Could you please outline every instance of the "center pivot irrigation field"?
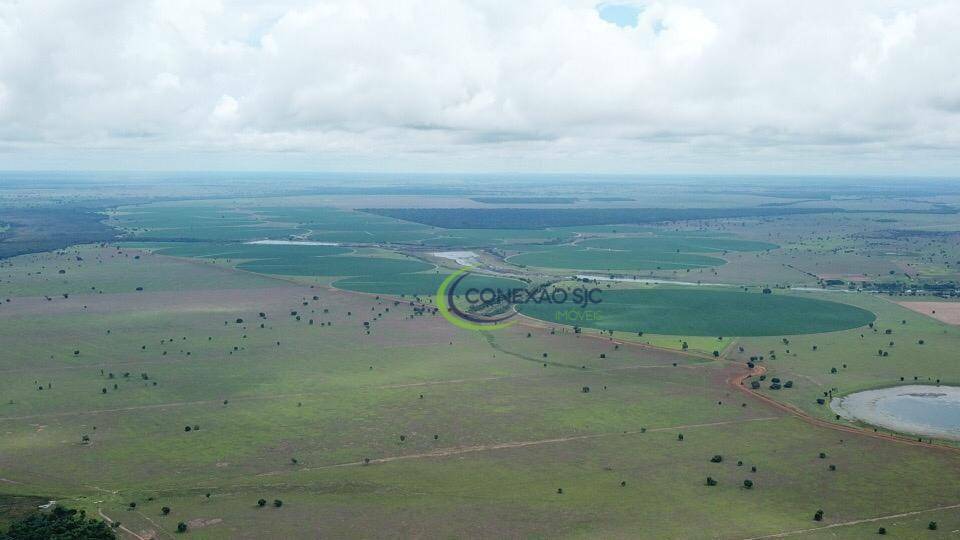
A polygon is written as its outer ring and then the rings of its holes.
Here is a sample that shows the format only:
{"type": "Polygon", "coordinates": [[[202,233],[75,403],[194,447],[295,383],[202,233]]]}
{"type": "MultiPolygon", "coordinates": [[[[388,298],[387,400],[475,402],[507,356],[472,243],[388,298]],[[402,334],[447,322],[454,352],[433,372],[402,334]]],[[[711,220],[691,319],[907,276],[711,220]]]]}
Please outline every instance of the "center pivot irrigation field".
{"type": "Polygon", "coordinates": [[[874,320],[874,315],[867,310],[841,303],[787,295],[689,288],[684,289],[668,288],[601,291],[601,302],[583,307],[540,303],[528,303],[521,306],[520,311],[527,315],[552,322],[574,324],[606,330],[688,336],[773,336],[821,333],[865,326],[874,320]]]}

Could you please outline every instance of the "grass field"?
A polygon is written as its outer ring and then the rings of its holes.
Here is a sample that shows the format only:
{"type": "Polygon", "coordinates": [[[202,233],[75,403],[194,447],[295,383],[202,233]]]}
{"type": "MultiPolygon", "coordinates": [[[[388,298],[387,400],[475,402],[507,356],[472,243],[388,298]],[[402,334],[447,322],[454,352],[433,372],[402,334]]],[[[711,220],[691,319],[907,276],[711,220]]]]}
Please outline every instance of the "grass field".
{"type": "MultiPolygon", "coordinates": [[[[960,328],[896,303],[929,299],[960,277],[960,217],[944,209],[960,199],[890,200],[866,191],[845,201],[780,190],[704,193],[687,188],[683,206],[706,218],[665,223],[606,224],[606,216],[631,215],[630,201],[676,202],[664,189],[589,192],[569,184],[553,192],[497,190],[426,195],[387,193],[371,202],[384,209],[417,206],[450,229],[355,210],[372,201],[362,192],[172,201],[114,207],[105,213],[125,236],[120,244],[78,246],[0,260],[0,527],[50,500],[122,523],[125,538],[423,537],[548,538],[864,538],[883,526],[893,538],[953,537],[960,524],[960,446],[942,441],[893,440],[834,416],[827,403],[830,396],[901,383],[960,384],[960,328]],[[558,305],[525,304],[509,329],[480,332],[461,330],[435,312],[434,292],[458,265],[435,252],[471,249],[478,269],[462,287],[598,286],[603,302],[557,316],[558,305]],[[552,204],[543,198],[571,199],[571,214],[553,204],[540,224],[528,208],[489,208],[511,228],[458,229],[487,197],[495,204],[552,204]],[[263,239],[329,242],[339,245],[249,244],[263,239]],[[577,271],[607,277],[602,281],[572,280],[577,271]],[[771,389],[773,376],[793,383],[790,388],[771,389]],[[568,227],[562,216],[580,216],[585,222],[568,227]],[[591,201],[616,203],[593,213],[591,201]],[[649,285],[609,276],[650,278],[649,285]]],[[[657,210],[674,217],[690,214],[674,204],[657,210]]]]}
{"type": "MultiPolygon", "coordinates": [[[[188,536],[200,538],[254,538],[301,535],[307,529],[321,536],[559,536],[743,538],[813,527],[812,513],[822,507],[827,525],[913,511],[950,523],[950,511],[928,511],[960,500],[960,490],[947,471],[960,467],[960,456],[816,428],[727,387],[724,381],[739,368],[725,361],[643,347],[557,328],[522,325],[488,334],[459,330],[435,315],[413,311],[408,304],[262,277],[203,259],[169,257],[130,249],[82,248],[83,262],[100,261],[88,276],[147,283],[159,266],[165,276],[153,289],[38,297],[40,282],[7,286],[21,293],[0,309],[0,340],[13,345],[0,360],[0,430],[0,490],[9,495],[34,495],[109,516],[143,537],[171,535],[180,520],[191,524],[188,536]],[[283,500],[282,508],[257,508],[258,498],[283,500]],[[187,279],[204,289],[182,290],[175,285],[187,279]],[[718,486],[706,487],[706,476],[716,478],[718,486]]],[[[30,256],[11,260],[12,280],[26,279],[32,268],[72,260],[73,252],[47,259],[30,256]]],[[[896,530],[921,531],[919,517],[896,530]]],[[[797,298],[754,294],[765,301],[797,298]]]]}

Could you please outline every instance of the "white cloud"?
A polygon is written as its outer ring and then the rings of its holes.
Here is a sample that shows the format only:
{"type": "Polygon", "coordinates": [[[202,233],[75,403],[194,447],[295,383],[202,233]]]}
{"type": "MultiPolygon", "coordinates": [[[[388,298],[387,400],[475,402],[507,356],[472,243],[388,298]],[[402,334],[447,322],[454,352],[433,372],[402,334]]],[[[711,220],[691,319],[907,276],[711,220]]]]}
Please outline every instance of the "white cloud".
{"type": "Polygon", "coordinates": [[[237,118],[239,107],[239,102],[233,97],[229,95],[223,95],[213,110],[212,115],[212,121],[220,123],[225,122],[229,122],[237,118]]]}
{"type": "Polygon", "coordinates": [[[152,152],[185,155],[183,166],[202,165],[206,155],[227,163],[250,158],[267,168],[278,163],[322,164],[334,168],[562,169],[587,171],[956,172],[960,162],[960,76],[953,66],[960,55],[960,3],[949,1],[780,0],[644,1],[635,26],[619,26],[602,20],[593,1],[419,0],[292,1],[98,0],[96,9],[78,2],[0,0],[0,168],[85,157],[82,161],[135,163],[152,152]]]}

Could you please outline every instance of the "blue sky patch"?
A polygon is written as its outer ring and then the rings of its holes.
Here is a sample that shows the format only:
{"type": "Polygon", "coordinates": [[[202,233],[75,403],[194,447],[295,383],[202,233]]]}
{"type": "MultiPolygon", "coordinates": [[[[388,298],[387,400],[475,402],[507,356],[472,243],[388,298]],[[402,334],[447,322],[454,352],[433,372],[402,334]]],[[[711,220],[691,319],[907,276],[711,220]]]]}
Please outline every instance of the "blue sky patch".
{"type": "Polygon", "coordinates": [[[643,7],[635,3],[623,2],[603,2],[596,7],[601,19],[621,27],[637,27],[639,14],[643,11],[643,7]]]}

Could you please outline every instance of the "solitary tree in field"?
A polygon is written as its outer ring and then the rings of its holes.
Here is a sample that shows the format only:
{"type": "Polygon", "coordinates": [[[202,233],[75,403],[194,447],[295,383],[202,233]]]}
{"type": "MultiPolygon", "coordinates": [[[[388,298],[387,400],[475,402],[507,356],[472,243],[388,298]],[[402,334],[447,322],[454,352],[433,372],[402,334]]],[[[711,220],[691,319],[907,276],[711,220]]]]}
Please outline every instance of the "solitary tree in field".
{"type": "Polygon", "coordinates": [[[171,510],[169,507],[165,506],[161,508],[161,512],[164,516],[169,515],[169,514],[171,510]]]}
{"type": "Polygon", "coordinates": [[[265,506],[267,502],[266,500],[261,498],[257,502],[258,507],[263,507],[265,506]]]}

